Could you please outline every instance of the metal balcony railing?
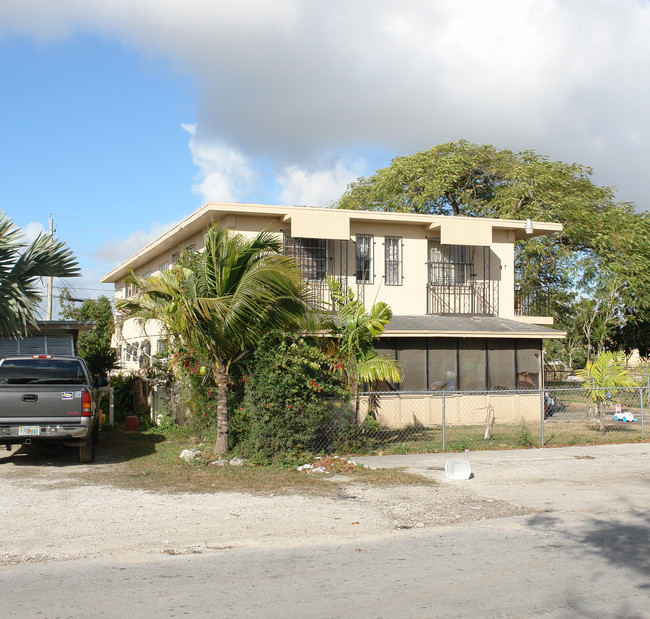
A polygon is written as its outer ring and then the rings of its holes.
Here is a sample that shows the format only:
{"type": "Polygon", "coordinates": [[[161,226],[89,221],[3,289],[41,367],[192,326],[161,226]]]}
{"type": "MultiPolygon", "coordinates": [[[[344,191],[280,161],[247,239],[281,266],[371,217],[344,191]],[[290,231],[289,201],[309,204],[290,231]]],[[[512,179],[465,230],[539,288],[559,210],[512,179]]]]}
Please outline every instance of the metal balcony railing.
{"type": "Polygon", "coordinates": [[[523,291],[520,289],[515,289],[515,316],[550,316],[550,291],[547,289],[535,289],[528,291],[523,291]]]}
{"type": "Polygon", "coordinates": [[[471,282],[460,285],[447,285],[427,284],[427,314],[463,314],[498,315],[498,282],[492,281],[481,281],[479,282],[471,282]]]}

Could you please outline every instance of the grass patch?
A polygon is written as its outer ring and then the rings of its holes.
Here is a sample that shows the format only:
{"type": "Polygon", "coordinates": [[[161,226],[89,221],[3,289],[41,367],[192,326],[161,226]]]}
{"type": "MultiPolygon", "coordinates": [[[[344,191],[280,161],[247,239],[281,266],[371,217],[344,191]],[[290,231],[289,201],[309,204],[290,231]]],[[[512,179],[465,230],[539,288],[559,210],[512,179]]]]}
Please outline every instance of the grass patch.
{"type": "Polygon", "coordinates": [[[383,486],[394,485],[431,485],[432,481],[423,477],[397,470],[376,470],[359,467],[349,467],[344,471],[333,470],[329,473],[297,471],[298,464],[316,461],[315,457],[298,459],[291,463],[257,466],[246,463],[240,466],[210,464],[213,441],[199,441],[182,431],[155,428],[139,432],[130,432],[120,429],[113,429],[101,433],[97,461],[100,466],[92,467],[86,475],[92,477],[93,481],[103,481],[119,488],[144,490],[158,492],[195,492],[202,493],[225,492],[243,492],[257,494],[283,494],[334,495],[340,492],[340,486],[352,483],[383,486]],[[178,458],[182,450],[196,448],[206,455],[205,462],[200,464],[190,464],[178,458]]]}
{"type": "MultiPolygon", "coordinates": [[[[443,451],[442,427],[425,428],[415,427],[396,429],[383,428],[367,432],[366,437],[372,446],[372,454],[391,454],[430,453],[529,448],[543,446],[539,422],[518,422],[496,424],[491,429],[490,439],[484,439],[484,425],[448,425],[445,432],[445,447],[443,451]]],[[[544,422],[544,446],[562,446],[600,444],[611,444],[649,441],[641,435],[641,423],[606,422],[605,432],[600,432],[594,422],[586,419],[570,421],[552,419],[544,422]]]]}

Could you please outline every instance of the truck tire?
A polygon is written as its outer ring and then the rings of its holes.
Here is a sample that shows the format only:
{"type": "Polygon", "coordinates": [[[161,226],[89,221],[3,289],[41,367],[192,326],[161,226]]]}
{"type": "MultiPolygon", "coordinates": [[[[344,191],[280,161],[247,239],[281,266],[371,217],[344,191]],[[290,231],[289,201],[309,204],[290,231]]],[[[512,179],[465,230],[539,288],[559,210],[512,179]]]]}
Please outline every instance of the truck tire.
{"type": "Polygon", "coordinates": [[[79,445],[78,458],[80,463],[93,463],[95,456],[95,442],[91,436],[86,444],[79,445]]]}

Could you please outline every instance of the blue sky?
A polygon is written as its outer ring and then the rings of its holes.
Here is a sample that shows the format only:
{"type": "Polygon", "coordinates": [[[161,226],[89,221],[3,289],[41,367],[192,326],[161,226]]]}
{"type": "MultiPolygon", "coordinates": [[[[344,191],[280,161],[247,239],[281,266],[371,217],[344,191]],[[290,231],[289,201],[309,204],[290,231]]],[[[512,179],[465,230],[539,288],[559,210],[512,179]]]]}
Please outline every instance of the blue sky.
{"type": "Polygon", "coordinates": [[[127,3],[113,0],[4,0],[0,5],[0,112],[4,122],[0,155],[0,208],[31,236],[53,216],[57,234],[71,246],[83,267],[84,277],[69,282],[80,297],[94,296],[111,287],[99,285],[100,276],[208,200],[329,206],[352,180],[387,165],[392,158],[459,138],[515,150],[532,149],[551,158],[593,166],[597,183],[618,186],[618,197],[646,209],[650,198],[645,176],[650,153],[650,7],[641,0],[464,0],[402,0],[331,0],[325,4],[302,0],[131,0],[127,3]]]}
{"type": "Polygon", "coordinates": [[[103,286],[98,279],[113,263],[110,244],[102,250],[102,244],[110,240],[118,241],[136,230],[149,230],[153,224],[167,225],[196,209],[204,200],[190,190],[197,171],[188,150],[189,136],[180,123],[193,120],[196,106],[195,89],[191,79],[173,73],[163,62],[148,62],[117,43],[94,37],[79,35],[58,43],[36,44],[22,37],[0,43],[0,76],[4,92],[13,94],[0,100],[0,114],[4,120],[0,174],[0,207],[21,227],[40,223],[47,230],[49,214],[53,217],[57,234],[71,246],[87,273],[83,284],[71,279],[69,285],[92,289],[80,296],[95,296],[103,286]]]}

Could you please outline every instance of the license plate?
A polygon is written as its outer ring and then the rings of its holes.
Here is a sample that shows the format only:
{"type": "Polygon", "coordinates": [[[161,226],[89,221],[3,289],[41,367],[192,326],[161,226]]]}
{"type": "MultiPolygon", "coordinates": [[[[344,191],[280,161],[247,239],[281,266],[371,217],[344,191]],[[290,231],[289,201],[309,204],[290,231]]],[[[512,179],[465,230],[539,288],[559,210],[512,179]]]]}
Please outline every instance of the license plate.
{"type": "Polygon", "coordinates": [[[40,426],[19,426],[19,436],[38,436],[40,433],[40,426]]]}

